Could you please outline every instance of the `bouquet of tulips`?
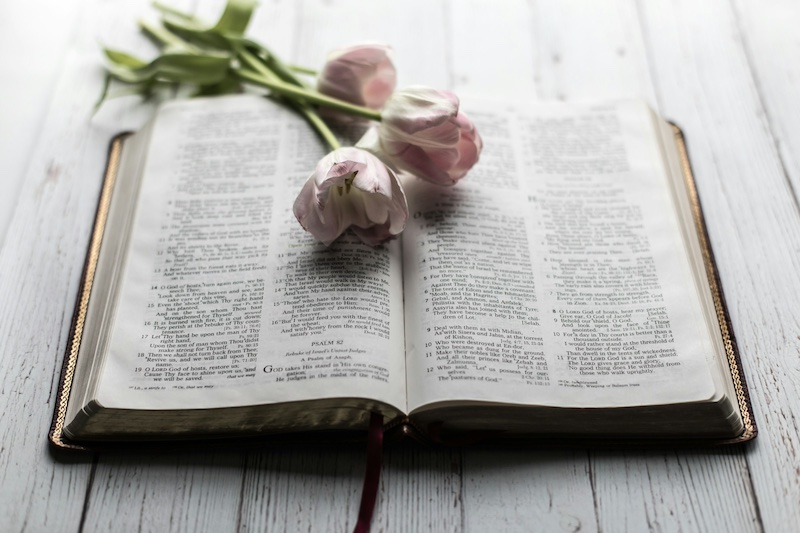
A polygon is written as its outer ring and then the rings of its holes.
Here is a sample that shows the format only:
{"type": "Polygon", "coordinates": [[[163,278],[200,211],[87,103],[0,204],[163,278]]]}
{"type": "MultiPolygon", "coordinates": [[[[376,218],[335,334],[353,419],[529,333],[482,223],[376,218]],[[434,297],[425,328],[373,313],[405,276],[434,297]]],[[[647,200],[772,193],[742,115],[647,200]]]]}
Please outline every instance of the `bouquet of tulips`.
{"type": "Polygon", "coordinates": [[[408,205],[397,172],[403,170],[438,185],[449,186],[461,179],[477,161],[482,147],[482,140],[472,122],[460,111],[458,98],[452,92],[417,86],[395,91],[396,73],[387,45],[361,44],[333,52],[319,73],[284,63],[264,46],[245,37],[244,33],[255,6],[255,0],[229,0],[219,21],[213,27],[204,24],[193,16],[156,3],[162,15],[161,26],[141,22],[142,29],[163,47],[161,54],[149,63],[119,51],[106,49],[108,76],[103,101],[111,79],[132,85],[145,96],[160,87],[187,84],[197,85],[199,95],[223,94],[240,91],[244,83],[266,88],[272,97],[298,111],[330,146],[332,151],[320,160],[294,203],[294,213],[301,225],[317,239],[327,246],[349,228],[366,244],[378,245],[402,233],[408,218],[408,205]],[[342,147],[323,118],[344,114],[374,123],[355,146],[342,147]],[[309,86],[302,78],[307,75],[316,75],[316,87],[309,86]]]}

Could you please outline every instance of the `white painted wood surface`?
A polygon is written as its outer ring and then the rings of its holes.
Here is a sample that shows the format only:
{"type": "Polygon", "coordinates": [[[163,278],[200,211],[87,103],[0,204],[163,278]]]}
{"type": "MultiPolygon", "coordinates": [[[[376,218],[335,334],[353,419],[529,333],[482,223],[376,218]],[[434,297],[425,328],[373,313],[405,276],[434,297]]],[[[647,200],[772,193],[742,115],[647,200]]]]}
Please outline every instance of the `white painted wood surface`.
{"type": "MultiPolygon", "coordinates": [[[[494,98],[550,100],[641,97],[682,126],[686,134],[761,433],[756,442],[745,448],[689,451],[495,450],[387,449],[373,528],[377,531],[800,531],[800,208],[800,3],[790,0],[767,2],[752,0],[595,1],[589,0],[416,0],[409,2],[337,0],[263,1],[250,34],[269,43],[281,55],[302,64],[319,64],[328,49],[357,40],[381,40],[394,44],[402,85],[421,83],[494,98]]],[[[45,438],[53,408],[53,396],[89,233],[108,139],[117,131],[137,128],[152,109],[131,98],[118,99],[91,115],[102,78],[98,41],[145,53],[149,45],[136,31],[134,19],[152,14],[145,1],[38,1],[0,3],[0,309],[0,531],[349,531],[355,525],[364,460],[361,450],[204,451],[167,455],[99,455],[79,459],[49,453],[45,438]]],[[[218,5],[199,4],[198,10],[212,17],[218,5]]]]}

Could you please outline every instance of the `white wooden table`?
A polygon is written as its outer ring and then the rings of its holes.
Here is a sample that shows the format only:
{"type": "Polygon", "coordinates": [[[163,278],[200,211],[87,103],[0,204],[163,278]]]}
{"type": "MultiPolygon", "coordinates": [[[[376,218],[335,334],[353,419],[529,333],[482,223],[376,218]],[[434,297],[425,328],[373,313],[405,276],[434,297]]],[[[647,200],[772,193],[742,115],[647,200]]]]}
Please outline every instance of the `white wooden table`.
{"type": "MultiPolygon", "coordinates": [[[[250,34],[299,64],[319,65],[328,49],[367,38],[394,44],[401,85],[420,83],[483,96],[536,100],[641,97],[685,129],[711,236],[751,389],[760,436],[751,446],[725,450],[635,451],[550,450],[540,451],[428,450],[397,448],[387,450],[373,527],[377,531],[800,531],[800,30],[800,4],[794,0],[563,1],[433,0],[358,2],[354,0],[263,0],[250,34]]],[[[145,1],[32,0],[0,4],[0,414],[0,531],[349,531],[355,523],[364,466],[363,450],[206,452],[178,455],[99,455],[77,458],[50,455],[46,441],[56,384],[97,197],[107,143],[112,133],[138,127],[152,109],[133,98],[117,99],[92,116],[102,78],[98,42],[132,50],[148,49],[133,20],[152,15],[145,1]]],[[[199,10],[213,17],[215,7],[202,4],[199,10]]]]}

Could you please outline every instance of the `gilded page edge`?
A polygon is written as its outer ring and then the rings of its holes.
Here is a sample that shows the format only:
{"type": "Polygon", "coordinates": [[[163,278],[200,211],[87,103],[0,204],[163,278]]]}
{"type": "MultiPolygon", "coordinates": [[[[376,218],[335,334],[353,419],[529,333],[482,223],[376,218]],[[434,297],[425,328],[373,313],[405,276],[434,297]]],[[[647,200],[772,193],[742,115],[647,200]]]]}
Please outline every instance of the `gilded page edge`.
{"type": "Polygon", "coordinates": [[[65,441],[63,433],[67,408],[79,352],[85,320],[106,223],[112,194],[118,171],[123,142],[131,133],[123,133],[114,137],[110,144],[106,168],[93,229],[80,285],[70,333],[60,379],[54,416],[49,434],[50,443],[59,448],[88,451],[88,448],[65,441]]]}
{"type": "Polygon", "coordinates": [[[697,233],[701,248],[706,272],[727,357],[736,395],[744,426],[742,434],[726,442],[743,442],[753,439],[757,434],[757,428],[752,413],[752,408],[745,379],[741,367],[741,362],[732,327],[722,291],[717,269],[710,243],[694,176],[691,167],[685,140],[682,130],[675,124],[670,123],[675,137],[681,168],[688,192],[697,233]]]}

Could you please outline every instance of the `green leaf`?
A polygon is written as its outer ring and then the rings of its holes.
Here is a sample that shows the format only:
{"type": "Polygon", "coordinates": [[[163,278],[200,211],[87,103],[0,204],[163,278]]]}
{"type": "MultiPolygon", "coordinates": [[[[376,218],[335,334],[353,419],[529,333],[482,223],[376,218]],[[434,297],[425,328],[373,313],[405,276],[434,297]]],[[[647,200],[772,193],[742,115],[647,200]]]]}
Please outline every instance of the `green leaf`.
{"type": "Polygon", "coordinates": [[[149,100],[159,94],[173,94],[179,83],[173,82],[150,80],[135,84],[130,84],[125,88],[112,91],[110,89],[113,77],[109,74],[105,77],[105,82],[100,96],[93,111],[97,112],[103,103],[107,100],[124,96],[137,95],[141,97],[145,100],[149,100]]]}
{"type": "Polygon", "coordinates": [[[198,51],[195,47],[183,40],[173,33],[167,28],[152,24],[146,21],[140,20],[139,24],[143,31],[153,40],[158,44],[165,46],[173,50],[198,51]]]}
{"type": "Polygon", "coordinates": [[[204,85],[200,86],[194,96],[210,96],[230,94],[236,94],[242,92],[242,85],[237,78],[234,78],[229,77],[216,84],[204,85]]]}
{"type": "Polygon", "coordinates": [[[211,30],[222,34],[242,36],[248,25],[253,11],[256,6],[256,0],[228,0],[227,4],[219,20],[211,30]]]}
{"type": "Polygon", "coordinates": [[[137,84],[152,80],[208,85],[221,82],[228,76],[231,57],[227,54],[213,53],[198,54],[186,52],[167,52],[143,66],[133,68],[113,63],[108,66],[108,71],[114,78],[127,83],[137,84]]]}
{"type": "Polygon", "coordinates": [[[280,78],[285,81],[300,87],[307,87],[305,83],[297,77],[290,67],[285,64],[274,54],[266,47],[255,41],[245,38],[240,39],[244,48],[255,56],[270,70],[280,78]]]}
{"type": "Polygon", "coordinates": [[[134,68],[140,68],[146,66],[146,62],[135,57],[125,52],[106,48],[104,48],[103,51],[107,58],[114,64],[120,67],[134,68]]]}
{"type": "Polygon", "coordinates": [[[106,74],[100,96],[95,104],[94,108],[94,112],[98,112],[97,111],[108,97],[108,94],[112,78],[110,74],[106,73],[106,74]]]}
{"type": "Polygon", "coordinates": [[[162,22],[167,29],[171,32],[185,40],[194,44],[219,50],[231,50],[235,49],[235,43],[228,37],[210,30],[202,29],[194,24],[188,24],[183,21],[164,19],[162,22]]]}
{"type": "Polygon", "coordinates": [[[220,18],[215,25],[209,26],[190,14],[184,13],[163,5],[156,4],[156,6],[164,15],[162,22],[167,29],[188,40],[221,49],[228,50],[234,49],[238,46],[237,39],[243,36],[251,18],[256,4],[256,0],[229,0],[220,18]]]}
{"type": "Polygon", "coordinates": [[[164,15],[168,15],[172,16],[186,20],[191,20],[195,18],[194,16],[188,13],[179,10],[163,3],[157,1],[152,3],[152,7],[159,11],[164,15]]]}

